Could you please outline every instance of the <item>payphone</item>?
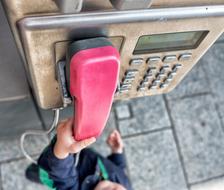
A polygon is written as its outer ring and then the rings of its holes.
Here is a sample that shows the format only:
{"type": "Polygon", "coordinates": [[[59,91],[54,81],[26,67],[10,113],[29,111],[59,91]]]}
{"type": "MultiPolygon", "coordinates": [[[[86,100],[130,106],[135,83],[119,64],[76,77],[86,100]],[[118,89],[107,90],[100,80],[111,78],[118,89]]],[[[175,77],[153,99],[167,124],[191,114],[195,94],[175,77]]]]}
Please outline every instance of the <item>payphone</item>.
{"type": "MultiPolygon", "coordinates": [[[[4,5],[21,54],[24,60],[37,101],[40,107],[44,109],[52,109],[65,106],[70,103],[67,99],[63,97],[59,81],[56,76],[56,66],[60,61],[64,59],[68,48],[71,43],[76,41],[96,38],[101,37],[110,41],[120,54],[120,61],[119,80],[114,98],[116,100],[120,100],[137,97],[145,96],[149,96],[167,93],[174,89],[224,31],[224,0],[144,0],[138,1],[138,7],[135,0],[128,1],[110,0],[93,0],[73,1],[77,5],[74,13],[72,10],[66,11],[65,9],[70,7],[64,1],[40,0],[3,0],[4,5]]],[[[72,0],[66,2],[72,2],[72,0]]]]}

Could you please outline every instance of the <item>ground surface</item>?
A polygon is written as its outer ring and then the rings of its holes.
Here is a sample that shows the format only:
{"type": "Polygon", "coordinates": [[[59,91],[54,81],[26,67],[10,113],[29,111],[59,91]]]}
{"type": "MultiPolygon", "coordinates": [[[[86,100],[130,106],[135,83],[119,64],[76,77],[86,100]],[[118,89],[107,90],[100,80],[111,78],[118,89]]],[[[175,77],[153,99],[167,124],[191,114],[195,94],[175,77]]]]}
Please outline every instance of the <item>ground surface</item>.
{"type": "MultiPolygon", "coordinates": [[[[121,133],[124,139],[125,145],[125,153],[128,164],[128,170],[134,189],[139,190],[201,190],[224,189],[224,95],[224,77],[223,73],[224,67],[224,43],[218,41],[193,69],[190,73],[174,91],[169,94],[165,95],[135,99],[128,101],[116,102],[113,107],[106,129],[102,137],[98,141],[95,146],[102,154],[108,154],[109,150],[106,148],[105,141],[107,135],[112,129],[117,128],[121,133]]],[[[0,149],[0,189],[3,190],[22,190],[47,189],[41,186],[38,186],[27,181],[24,177],[24,169],[27,167],[28,163],[24,158],[20,151],[18,137],[14,135],[30,128],[42,129],[49,125],[53,115],[47,111],[43,111],[39,112],[35,107],[31,98],[13,102],[4,102],[0,103],[0,118],[1,122],[0,149]],[[13,114],[11,111],[13,106],[13,114]]],[[[36,157],[48,142],[47,136],[42,138],[32,138],[27,140],[27,149],[36,157]]],[[[62,118],[71,115],[71,108],[62,112],[62,118]]]]}

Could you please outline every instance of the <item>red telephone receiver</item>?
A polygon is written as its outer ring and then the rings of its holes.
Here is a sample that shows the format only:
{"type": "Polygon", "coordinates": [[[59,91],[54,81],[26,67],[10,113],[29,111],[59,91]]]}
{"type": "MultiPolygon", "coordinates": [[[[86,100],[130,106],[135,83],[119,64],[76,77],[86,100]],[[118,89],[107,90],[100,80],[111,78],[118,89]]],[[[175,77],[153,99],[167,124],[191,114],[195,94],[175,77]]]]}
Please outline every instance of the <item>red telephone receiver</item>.
{"type": "Polygon", "coordinates": [[[118,50],[109,42],[107,38],[102,37],[98,38],[94,38],[76,41],[70,44],[68,51],[68,61],[69,61],[66,73],[67,73],[67,79],[69,82],[69,90],[72,97],[74,101],[74,137],[77,141],[92,137],[98,137],[102,132],[105,126],[108,119],[112,104],[115,91],[118,83],[118,79],[120,62],[120,58],[118,50]]]}

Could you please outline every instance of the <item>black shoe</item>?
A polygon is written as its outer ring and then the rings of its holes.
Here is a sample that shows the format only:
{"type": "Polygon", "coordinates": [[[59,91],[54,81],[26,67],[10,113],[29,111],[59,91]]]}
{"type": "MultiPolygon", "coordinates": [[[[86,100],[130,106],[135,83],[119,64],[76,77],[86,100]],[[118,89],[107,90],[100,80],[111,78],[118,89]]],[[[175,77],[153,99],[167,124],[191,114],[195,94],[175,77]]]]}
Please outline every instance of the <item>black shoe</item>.
{"type": "Polygon", "coordinates": [[[39,168],[37,164],[31,164],[26,170],[25,175],[27,179],[33,182],[40,184],[42,184],[40,180],[39,173],[39,168]]]}

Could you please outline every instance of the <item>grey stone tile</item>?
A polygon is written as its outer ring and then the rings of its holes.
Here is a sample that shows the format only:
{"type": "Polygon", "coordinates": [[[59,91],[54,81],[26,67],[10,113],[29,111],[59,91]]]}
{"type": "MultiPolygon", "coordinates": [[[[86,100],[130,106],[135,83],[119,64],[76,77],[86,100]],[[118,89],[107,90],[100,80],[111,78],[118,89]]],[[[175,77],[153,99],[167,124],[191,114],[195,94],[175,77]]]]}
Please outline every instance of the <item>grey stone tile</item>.
{"type": "Polygon", "coordinates": [[[184,178],[183,172],[181,166],[178,156],[174,139],[172,135],[172,131],[169,129],[158,132],[131,138],[125,140],[125,150],[129,168],[130,176],[134,190],[186,190],[186,184],[184,178]]]}
{"type": "MultiPolygon", "coordinates": [[[[0,141],[0,162],[18,158],[23,157],[23,155],[20,148],[20,142],[18,137],[17,139],[13,139],[3,140],[0,141]]],[[[28,136],[25,140],[25,149],[30,155],[39,154],[48,144],[48,138],[45,136],[28,136]]]]}
{"type": "Polygon", "coordinates": [[[30,190],[50,190],[46,187],[29,181],[25,178],[25,170],[30,163],[28,161],[24,160],[18,160],[20,161],[9,162],[11,163],[6,163],[1,165],[3,188],[5,190],[25,190],[23,189],[30,190]]]}
{"type": "Polygon", "coordinates": [[[0,101],[1,101],[26,97],[29,95],[28,84],[27,86],[26,76],[23,64],[18,53],[13,37],[6,18],[4,14],[4,11],[1,4],[0,5],[0,45],[1,43],[0,50],[0,90],[0,101]]]}
{"type": "Polygon", "coordinates": [[[224,42],[224,32],[219,38],[217,41],[218,42],[224,42]]]}
{"type": "Polygon", "coordinates": [[[224,102],[220,103],[219,103],[217,107],[218,107],[218,111],[221,118],[222,124],[224,129],[224,102]]]}
{"type": "Polygon", "coordinates": [[[191,186],[190,190],[223,190],[224,188],[224,179],[222,176],[221,178],[217,178],[217,179],[210,180],[206,182],[201,183],[194,185],[191,186]]]}
{"type": "Polygon", "coordinates": [[[208,77],[210,82],[210,88],[212,91],[214,95],[214,98],[218,101],[216,102],[223,101],[224,101],[224,95],[223,97],[224,87],[224,73],[223,75],[224,66],[223,61],[224,63],[224,50],[223,52],[224,47],[224,43],[218,43],[214,45],[213,45],[203,58],[202,57],[203,66],[208,77]]]}
{"type": "Polygon", "coordinates": [[[196,96],[192,98],[186,98],[181,100],[171,101],[170,104],[171,113],[174,121],[174,125],[177,135],[183,157],[184,162],[188,176],[188,181],[191,183],[199,182],[206,179],[218,176],[224,174],[224,164],[223,160],[224,156],[224,135],[218,115],[211,95],[204,96],[196,96]]]}
{"type": "Polygon", "coordinates": [[[28,129],[41,129],[42,127],[41,123],[36,112],[32,99],[24,99],[20,100],[3,102],[0,103],[0,122],[1,120],[0,126],[0,130],[1,130],[0,134],[0,138],[8,138],[20,135],[23,132],[28,129]]]}
{"type": "Polygon", "coordinates": [[[108,136],[115,128],[116,130],[116,124],[114,111],[112,110],[106,126],[102,134],[97,140],[96,143],[91,147],[93,148],[101,154],[105,156],[108,156],[106,155],[110,154],[110,150],[106,142],[108,136]]]}
{"type": "Polygon", "coordinates": [[[119,128],[121,132],[122,136],[131,135],[138,133],[147,132],[151,130],[159,129],[170,126],[170,122],[168,116],[164,101],[162,96],[155,96],[151,97],[147,97],[137,98],[130,101],[130,103],[133,115],[133,118],[128,120],[128,119],[120,121],[119,122],[119,128]]]}
{"type": "Polygon", "coordinates": [[[131,117],[131,113],[129,107],[129,105],[127,104],[122,104],[115,106],[116,116],[118,119],[126,119],[131,117]]]}
{"type": "Polygon", "coordinates": [[[192,69],[179,85],[172,91],[166,95],[168,99],[173,99],[180,98],[184,96],[190,96],[195,94],[211,92],[210,91],[208,83],[208,80],[202,66],[204,61],[200,60],[195,67],[192,68],[192,69]]]}

